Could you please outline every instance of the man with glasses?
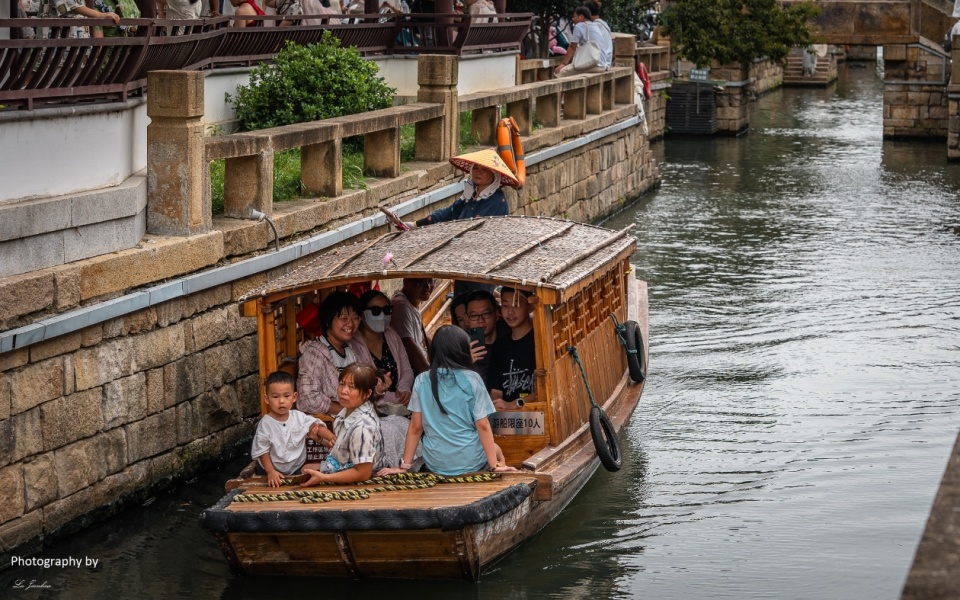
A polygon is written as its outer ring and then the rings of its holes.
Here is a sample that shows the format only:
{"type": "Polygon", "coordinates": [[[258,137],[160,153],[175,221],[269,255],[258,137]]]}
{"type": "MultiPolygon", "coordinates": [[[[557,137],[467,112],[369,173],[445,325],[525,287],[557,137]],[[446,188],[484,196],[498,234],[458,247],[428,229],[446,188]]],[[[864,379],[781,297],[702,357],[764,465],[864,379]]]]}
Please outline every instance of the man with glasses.
{"type": "Polygon", "coordinates": [[[415,375],[429,370],[428,350],[429,340],[424,329],[419,308],[432,295],[435,283],[435,279],[419,278],[404,278],[402,288],[390,299],[393,309],[390,324],[400,337],[409,358],[410,363],[415,375]]]}
{"type": "Polygon", "coordinates": [[[498,337],[498,305],[493,294],[485,290],[475,290],[467,295],[466,312],[468,326],[471,331],[477,328],[482,329],[485,343],[481,344],[471,339],[471,349],[474,360],[474,365],[489,391],[488,374],[492,355],[488,351],[498,337]]]}

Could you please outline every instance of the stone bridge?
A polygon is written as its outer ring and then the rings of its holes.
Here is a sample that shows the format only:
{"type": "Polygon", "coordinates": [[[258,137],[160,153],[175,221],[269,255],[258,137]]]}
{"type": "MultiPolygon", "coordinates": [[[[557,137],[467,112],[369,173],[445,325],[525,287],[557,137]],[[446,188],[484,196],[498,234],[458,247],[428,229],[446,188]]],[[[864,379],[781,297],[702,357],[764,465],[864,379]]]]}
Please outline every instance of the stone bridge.
{"type": "MultiPolygon", "coordinates": [[[[957,20],[952,17],[954,0],[813,0],[822,12],[816,19],[816,24],[823,42],[836,45],[854,45],[881,46],[889,44],[908,44],[921,42],[921,38],[939,43],[946,32],[957,20]]],[[[797,3],[792,1],[783,1],[783,5],[787,6],[797,3]]]]}

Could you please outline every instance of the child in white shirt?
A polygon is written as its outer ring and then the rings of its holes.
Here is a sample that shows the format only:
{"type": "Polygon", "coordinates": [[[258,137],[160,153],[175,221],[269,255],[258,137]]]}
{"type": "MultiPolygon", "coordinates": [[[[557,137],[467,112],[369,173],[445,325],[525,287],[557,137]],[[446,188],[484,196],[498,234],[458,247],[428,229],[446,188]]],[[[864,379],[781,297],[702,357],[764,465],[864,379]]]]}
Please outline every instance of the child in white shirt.
{"type": "Polygon", "coordinates": [[[269,411],[258,424],[252,445],[251,455],[253,459],[258,461],[271,487],[280,487],[282,476],[296,474],[304,465],[306,458],[306,437],[321,443],[334,436],[320,420],[292,408],[297,400],[294,377],[288,373],[277,371],[268,376],[265,382],[265,398],[269,411]]]}

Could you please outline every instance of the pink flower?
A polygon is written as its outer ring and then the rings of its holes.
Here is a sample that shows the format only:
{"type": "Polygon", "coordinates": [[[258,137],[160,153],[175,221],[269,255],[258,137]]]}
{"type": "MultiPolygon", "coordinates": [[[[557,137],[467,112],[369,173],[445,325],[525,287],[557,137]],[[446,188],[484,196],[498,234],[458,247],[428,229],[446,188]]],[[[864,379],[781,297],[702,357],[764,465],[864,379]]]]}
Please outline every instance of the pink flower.
{"type": "Polygon", "coordinates": [[[389,265],[393,260],[394,256],[393,254],[388,252],[383,258],[383,261],[384,265],[389,265]]]}

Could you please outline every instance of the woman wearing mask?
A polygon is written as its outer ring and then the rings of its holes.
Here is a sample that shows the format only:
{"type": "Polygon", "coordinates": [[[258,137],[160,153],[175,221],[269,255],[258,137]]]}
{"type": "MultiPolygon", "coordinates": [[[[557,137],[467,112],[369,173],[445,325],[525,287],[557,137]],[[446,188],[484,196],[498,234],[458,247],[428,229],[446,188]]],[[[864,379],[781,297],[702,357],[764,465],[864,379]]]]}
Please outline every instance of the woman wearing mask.
{"type": "Polygon", "coordinates": [[[361,335],[356,336],[355,351],[357,355],[357,362],[374,365],[383,376],[387,389],[383,396],[376,400],[377,404],[385,403],[406,405],[410,399],[414,375],[400,336],[389,325],[392,312],[392,306],[387,296],[378,290],[371,290],[364,293],[359,300],[361,310],[362,322],[360,330],[361,335]]]}

